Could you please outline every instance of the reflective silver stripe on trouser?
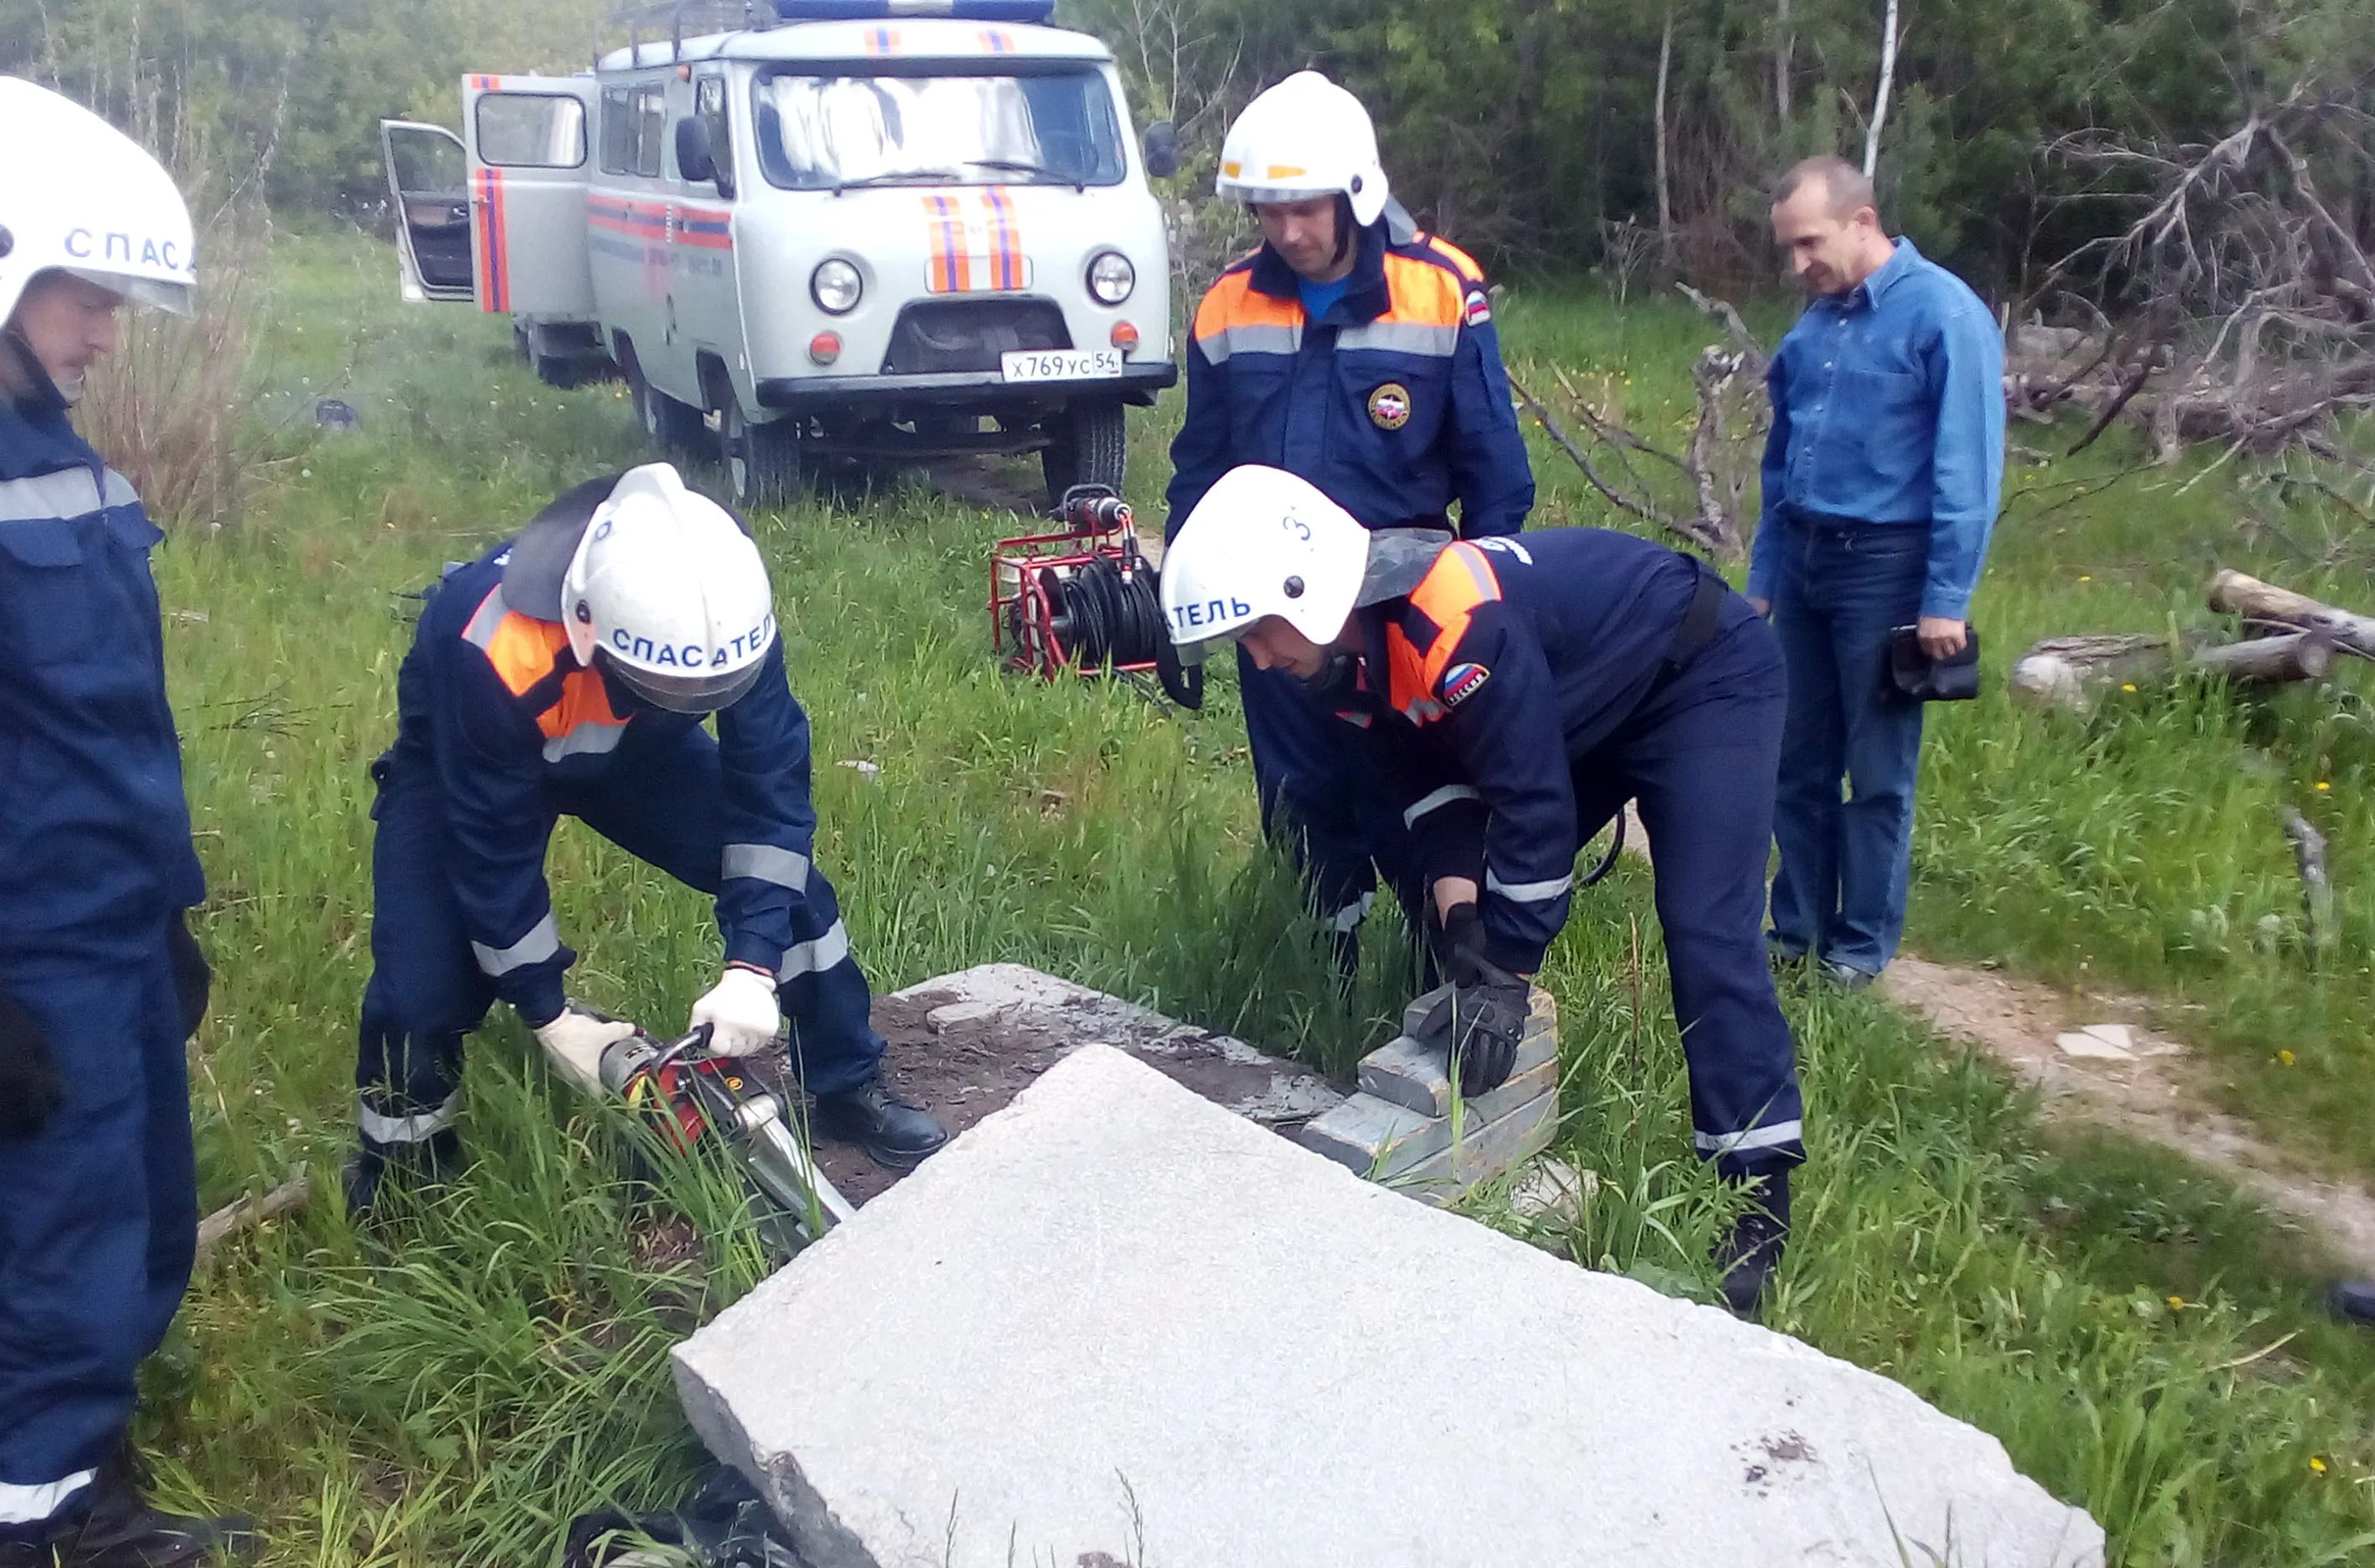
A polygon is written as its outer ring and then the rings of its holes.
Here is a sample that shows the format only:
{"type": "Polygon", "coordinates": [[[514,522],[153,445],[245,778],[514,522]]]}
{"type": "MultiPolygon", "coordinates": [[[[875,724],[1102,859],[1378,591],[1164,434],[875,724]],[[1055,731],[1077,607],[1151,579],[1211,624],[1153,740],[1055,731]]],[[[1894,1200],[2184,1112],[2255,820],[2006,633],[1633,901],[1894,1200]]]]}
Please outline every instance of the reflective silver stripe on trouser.
{"type": "Polygon", "coordinates": [[[1556,878],[1529,883],[1511,883],[1504,881],[1488,866],[1484,886],[1488,892],[1520,902],[1542,902],[1568,894],[1574,880],[1573,872],[1556,878]]]}
{"type": "Polygon", "coordinates": [[[728,843],[723,847],[722,877],[728,879],[741,878],[762,880],[798,891],[806,890],[810,866],[807,857],[799,853],[770,845],[752,843],[728,843]]]}
{"type": "Polygon", "coordinates": [[[1460,328],[1458,324],[1442,324],[1388,322],[1373,322],[1363,325],[1344,328],[1338,333],[1336,347],[1339,352],[1366,349],[1385,350],[1428,358],[1448,358],[1456,352],[1460,328]]]}
{"type": "Polygon", "coordinates": [[[1356,928],[1364,920],[1374,905],[1375,893],[1364,893],[1356,901],[1339,909],[1331,917],[1331,930],[1338,934],[1348,934],[1356,928]]]}
{"type": "Polygon", "coordinates": [[[1447,785],[1434,791],[1405,810],[1403,818],[1406,828],[1414,828],[1420,819],[1441,807],[1459,800],[1479,800],[1482,796],[1477,789],[1465,785],[1447,785]]]}
{"type": "Polygon", "coordinates": [[[506,948],[496,949],[473,941],[470,946],[482,972],[490,976],[500,976],[518,968],[547,961],[556,956],[561,949],[554,916],[549,911],[526,934],[506,948]]]}
{"type": "Polygon", "coordinates": [[[31,1524],[45,1521],[54,1517],[73,1496],[94,1481],[99,1471],[92,1468],[79,1471],[55,1481],[35,1485],[0,1483],[0,1525],[31,1524]]]}
{"type": "Polygon", "coordinates": [[[1234,353],[1270,353],[1292,357],[1299,352],[1303,329],[1300,325],[1246,325],[1226,327],[1194,340],[1210,363],[1217,366],[1225,362],[1234,353]]]}
{"type": "Polygon", "coordinates": [[[97,481],[89,469],[78,467],[31,477],[0,481],[0,522],[79,518],[107,507],[136,503],[138,495],[127,479],[112,469],[106,470],[103,482],[97,481]]]}
{"type": "Polygon", "coordinates": [[[1700,1132],[1695,1135],[1695,1147],[1703,1154],[1719,1156],[1799,1143],[1802,1137],[1802,1120],[1793,1119],[1740,1132],[1715,1135],[1700,1132]]]}
{"type": "Polygon", "coordinates": [[[776,973],[780,984],[805,974],[824,973],[845,961],[849,956],[849,938],[844,923],[837,918],[825,932],[811,940],[796,944],[786,951],[784,960],[776,973]]]}
{"type": "Polygon", "coordinates": [[[422,1142],[454,1125],[461,1106],[461,1091],[457,1089],[441,1104],[429,1111],[407,1116],[393,1116],[376,1111],[365,1101],[358,1102],[358,1123],[364,1138],[378,1144],[410,1144],[422,1142]]]}

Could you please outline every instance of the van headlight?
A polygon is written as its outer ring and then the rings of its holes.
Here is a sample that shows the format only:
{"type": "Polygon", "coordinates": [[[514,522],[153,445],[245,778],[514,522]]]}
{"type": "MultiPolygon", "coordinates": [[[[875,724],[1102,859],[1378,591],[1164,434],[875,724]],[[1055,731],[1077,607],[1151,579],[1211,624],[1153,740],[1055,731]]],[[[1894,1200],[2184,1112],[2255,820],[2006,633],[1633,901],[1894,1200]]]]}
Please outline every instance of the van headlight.
{"type": "Polygon", "coordinates": [[[1092,260],[1087,272],[1087,286],[1093,297],[1105,306],[1119,305],[1130,296],[1135,285],[1135,269],[1130,261],[1118,252],[1107,251],[1100,253],[1092,260]]]}
{"type": "Polygon", "coordinates": [[[862,295],[863,286],[861,274],[853,264],[844,259],[833,258],[821,263],[812,274],[810,289],[812,298],[819,308],[831,314],[843,316],[857,307],[862,295]]]}

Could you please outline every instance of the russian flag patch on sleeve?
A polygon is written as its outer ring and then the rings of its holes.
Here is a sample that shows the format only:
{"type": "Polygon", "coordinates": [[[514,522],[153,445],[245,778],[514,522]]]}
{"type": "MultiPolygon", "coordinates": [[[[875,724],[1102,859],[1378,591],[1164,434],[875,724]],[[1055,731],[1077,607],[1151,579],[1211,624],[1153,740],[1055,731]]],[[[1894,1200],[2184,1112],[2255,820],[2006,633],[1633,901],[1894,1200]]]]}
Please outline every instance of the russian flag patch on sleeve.
{"type": "Polygon", "coordinates": [[[1491,675],[1488,667],[1473,663],[1459,663],[1452,666],[1446,671],[1441,687],[1441,701],[1447,709],[1458,706],[1485,684],[1491,675]]]}
{"type": "Polygon", "coordinates": [[[1476,326],[1488,323],[1492,318],[1491,303],[1487,293],[1482,289],[1471,289],[1466,297],[1465,311],[1466,325],[1476,326]]]}

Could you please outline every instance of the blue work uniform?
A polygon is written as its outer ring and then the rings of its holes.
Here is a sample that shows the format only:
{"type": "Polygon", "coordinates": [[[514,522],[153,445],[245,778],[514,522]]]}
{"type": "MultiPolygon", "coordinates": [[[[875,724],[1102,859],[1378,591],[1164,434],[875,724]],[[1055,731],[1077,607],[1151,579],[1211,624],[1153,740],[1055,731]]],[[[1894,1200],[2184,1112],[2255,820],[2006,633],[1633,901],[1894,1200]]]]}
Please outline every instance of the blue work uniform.
{"type": "Polygon", "coordinates": [[[1693,559],[1625,533],[1573,528],[1447,545],[1408,594],[1357,612],[1360,660],[1329,698],[1341,724],[1365,737],[1388,804],[1407,828],[1421,885],[1449,876],[1476,880],[1489,959],[1510,972],[1531,974],[1566,920],[1579,848],[1635,798],[1654,854],[1655,893],[1689,1077],[1696,1149],[1731,1180],[1767,1173],[1803,1160],[1792,1036],[1777,1003],[1760,930],[1786,682],[1773,634],[1744,600],[1693,559]]]}
{"type": "MultiPolygon", "coordinates": [[[[1471,257],[1441,240],[1412,232],[1400,240],[1383,220],[1359,231],[1356,261],[1341,292],[1315,320],[1305,310],[1306,284],[1267,244],[1230,267],[1205,296],[1195,316],[1187,354],[1188,413],[1173,446],[1167,525],[1174,534],[1211,485],[1233,466],[1258,463],[1304,477],[1370,529],[1418,525],[1448,528],[1455,501],[1466,537],[1516,533],[1534,501],[1534,485],[1502,364],[1483,275],[1471,257]]],[[[1361,766],[1325,715],[1282,671],[1258,671],[1240,650],[1241,691],[1265,831],[1287,837],[1323,914],[1348,935],[1368,909],[1380,867],[1408,902],[1403,831],[1356,783],[1361,766]]]]}
{"type": "Polygon", "coordinates": [[[1905,915],[1923,705],[1897,698],[1886,678],[1892,636],[1922,616],[1963,619],[1980,574],[2000,500],[2005,424],[2000,332],[1991,313],[1966,285],[1900,239],[1889,260],[1849,291],[1814,300],[1778,346],[1767,375],[1773,419],[1763,463],[1763,503],[1746,592],[1768,602],[1790,674],[1791,699],[1782,753],[1777,827],[1780,860],[1772,897],[1774,945],[1791,956],[1811,953],[1864,973],[1879,973],[1895,955],[1905,915]]]}
{"type": "Polygon", "coordinates": [[[24,1526],[65,1512],[121,1440],[134,1407],[136,1367],[160,1342],[190,1278],[197,1217],[183,1016],[167,945],[168,926],[204,897],[165,685],[159,604],[148,556],[160,537],[133,489],[73,431],[54,395],[13,408],[0,399],[0,984],[41,1020],[55,1051],[65,1099],[34,1138],[0,1142],[0,1526],[24,1526]]]}
{"type": "Polygon", "coordinates": [[[549,836],[561,815],[573,816],[626,851],[714,897],[727,961],[758,965],[776,975],[779,1001],[792,1026],[793,1066],[809,1090],[823,1095],[857,1088],[876,1078],[883,1043],[869,1023],[870,996],[828,880],[813,865],[808,718],[788,688],[779,641],[771,644],[756,684],[716,713],[714,740],[698,717],[657,709],[573,654],[563,626],[506,603],[508,545],[449,573],[430,593],[413,647],[398,672],[398,738],[375,763],[372,973],[363,1001],[357,1076],[364,1150],[383,1156],[443,1134],[459,1113],[462,1040],[499,997],[536,1027],[563,1011],[565,973],[576,955],[560,940],[543,869],[549,836]]]}

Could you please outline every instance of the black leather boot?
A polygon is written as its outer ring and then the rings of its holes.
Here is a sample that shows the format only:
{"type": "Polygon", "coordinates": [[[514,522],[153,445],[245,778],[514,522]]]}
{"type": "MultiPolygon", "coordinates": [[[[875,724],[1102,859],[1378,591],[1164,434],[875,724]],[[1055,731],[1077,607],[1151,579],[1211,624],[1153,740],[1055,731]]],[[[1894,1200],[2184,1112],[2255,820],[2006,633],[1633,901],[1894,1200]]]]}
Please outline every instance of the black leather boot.
{"type": "Polygon", "coordinates": [[[358,1225],[371,1218],[383,1195],[396,1185],[415,1188],[442,1183],[458,1172],[466,1161],[457,1131],[449,1127],[414,1144],[378,1144],[365,1138],[342,1172],[342,1185],[349,1219],[358,1225]]]}
{"type": "Polygon", "coordinates": [[[857,1145],[874,1162],[897,1171],[910,1171],[948,1141],[947,1129],[926,1111],[900,1099],[878,1078],[854,1090],[815,1096],[815,1129],[823,1137],[857,1145]]]}
{"type": "Polygon", "coordinates": [[[199,1517],[171,1514],[144,1501],[133,1474],[112,1465],[93,1486],[87,1503],[41,1529],[37,1535],[0,1542],[0,1568],[175,1568],[224,1562],[254,1551],[259,1541],[252,1520],[243,1516],[199,1517]]]}
{"type": "Polygon", "coordinates": [[[1771,1278],[1786,1247],[1790,1226],[1790,1174],[1787,1168],[1766,1173],[1713,1256],[1722,1273],[1721,1291],[1726,1306],[1738,1317],[1754,1320],[1761,1308],[1771,1278]]]}

